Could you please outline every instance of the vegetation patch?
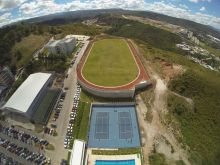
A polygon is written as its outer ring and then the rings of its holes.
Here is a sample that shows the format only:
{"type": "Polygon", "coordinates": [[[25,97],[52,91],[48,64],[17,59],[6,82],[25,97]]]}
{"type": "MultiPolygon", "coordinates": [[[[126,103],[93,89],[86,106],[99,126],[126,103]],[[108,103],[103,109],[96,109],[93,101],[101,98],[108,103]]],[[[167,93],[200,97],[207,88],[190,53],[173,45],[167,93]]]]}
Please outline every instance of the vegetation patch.
{"type": "Polygon", "coordinates": [[[71,151],[68,151],[67,160],[68,165],[70,164],[71,155],[71,151]]]}
{"type": "Polygon", "coordinates": [[[46,150],[54,150],[55,149],[54,145],[50,144],[49,143],[46,147],[46,150]]]}
{"type": "Polygon", "coordinates": [[[166,162],[166,160],[164,154],[158,153],[153,153],[155,154],[151,154],[149,157],[149,159],[150,165],[168,165],[166,162]]]}
{"type": "Polygon", "coordinates": [[[126,84],[130,82],[135,79],[138,75],[138,68],[136,64],[133,56],[125,40],[121,39],[104,39],[96,41],[93,45],[83,68],[82,73],[85,78],[86,79],[92,83],[103,86],[118,86],[126,84]]]}
{"type": "Polygon", "coordinates": [[[112,26],[112,28],[107,31],[108,34],[130,38],[141,40],[148,43],[152,46],[165,50],[177,50],[176,48],[176,44],[181,42],[181,38],[177,35],[173,33],[155,27],[150,25],[141,23],[136,21],[128,20],[121,18],[108,16],[103,18],[100,20],[112,26]]]}
{"type": "Polygon", "coordinates": [[[76,111],[78,111],[74,124],[73,130],[74,134],[73,133],[73,138],[70,143],[69,145],[70,147],[68,148],[72,149],[73,145],[75,139],[81,139],[87,141],[87,138],[89,126],[89,121],[90,107],[90,103],[82,102],[80,99],[78,106],[78,110],[76,111]]]}
{"type": "Polygon", "coordinates": [[[111,150],[92,150],[92,154],[97,155],[122,155],[137,154],[141,154],[141,149],[139,148],[129,148],[125,149],[111,150]]]}
{"type": "Polygon", "coordinates": [[[207,70],[203,71],[199,70],[189,70],[183,74],[172,81],[169,86],[170,89],[180,94],[193,99],[195,106],[194,113],[188,110],[187,106],[182,101],[182,103],[176,98],[175,100],[171,98],[174,103],[170,104],[170,107],[174,113],[180,124],[183,136],[184,137],[183,142],[190,146],[191,152],[191,162],[195,164],[208,164],[212,165],[219,164],[220,160],[220,133],[220,113],[219,109],[220,105],[219,97],[220,93],[220,77],[219,73],[213,72],[207,70]]]}
{"type": "Polygon", "coordinates": [[[49,38],[48,36],[38,35],[34,35],[32,34],[27,37],[23,38],[20,42],[16,43],[14,47],[12,48],[12,52],[14,61],[16,64],[17,68],[18,68],[26,64],[32,57],[33,59],[33,53],[42,47],[43,45],[49,38]]]}
{"type": "Polygon", "coordinates": [[[189,103],[184,100],[184,99],[172,94],[169,94],[167,101],[168,109],[170,112],[171,113],[177,117],[180,118],[184,116],[185,114],[189,113],[193,113],[193,112],[190,105],[189,104],[189,103]]]}
{"type": "Polygon", "coordinates": [[[80,130],[78,135],[78,139],[83,139],[81,140],[87,141],[89,128],[89,123],[90,107],[90,103],[86,103],[84,102],[82,106],[83,110],[84,109],[81,121],[80,127],[79,131],[80,130]]]}

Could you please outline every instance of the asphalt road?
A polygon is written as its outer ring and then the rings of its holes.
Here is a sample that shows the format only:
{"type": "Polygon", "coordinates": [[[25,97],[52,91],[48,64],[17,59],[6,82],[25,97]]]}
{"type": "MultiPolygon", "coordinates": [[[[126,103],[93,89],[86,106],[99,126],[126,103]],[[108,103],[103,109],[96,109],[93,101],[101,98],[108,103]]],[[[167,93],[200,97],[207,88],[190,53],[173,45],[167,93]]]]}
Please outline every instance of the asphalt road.
{"type": "Polygon", "coordinates": [[[57,131],[58,136],[53,137],[53,136],[46,134],[44,136],[45,140],[46,139],[55,146],[55,150],[53,151],[46,151],[46,155],[50,157],[52,161],[52,165],[59,165],[61,161],[61,159],[65,159],[67,158],[68,150],[64,148],[64,141],[66,133],[69,120],[69,116],[73,106],[73,98],[77,88],[76,84],[77,82],[76,68],[77,64],[80,60],[89,42],[87,41],[85,41],[85,43],[78,54],[78,56],[73,66],[70,68],[69,75],[64,81],[64,88],[68,86],[68,90],[66,90],[66,96],[64,100],[63,105],[59,118],[54,122],[53,123],[57,125],[56,131],[57,131]]]}

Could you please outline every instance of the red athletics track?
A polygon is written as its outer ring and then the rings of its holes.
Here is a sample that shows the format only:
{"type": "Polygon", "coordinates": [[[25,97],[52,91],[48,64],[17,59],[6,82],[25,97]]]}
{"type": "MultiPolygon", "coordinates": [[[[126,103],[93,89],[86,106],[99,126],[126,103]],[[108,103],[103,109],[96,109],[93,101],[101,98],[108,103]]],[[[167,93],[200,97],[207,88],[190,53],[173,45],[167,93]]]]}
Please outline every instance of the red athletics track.
{"type": "Polygon", "coordinates": [[[82,82],[88,87],[99,90],[113,90],[111,91],[125,90],[134,89],[136,85],[140,83],[142,81],[149,81],[149,77],[145,70],[143,65],[139,57],[138,56],[137,50],[135,48],[133,44],[130,40],[127,40],[127,42],[133,55],[135,59],[139,69],[139,73],[138,77],[137,77],[131,82],[127,84],[120,86],[113,87],[103,86],[99,86],[92,83],[85,79],[82,74],[82,70],[84,65],[84,63],[86,59],[89,54],[89,52],[92,46],[94,41],[91,41],[88,45],[83,55],[83,56],[77,66],[77,78],[82,82]]]}

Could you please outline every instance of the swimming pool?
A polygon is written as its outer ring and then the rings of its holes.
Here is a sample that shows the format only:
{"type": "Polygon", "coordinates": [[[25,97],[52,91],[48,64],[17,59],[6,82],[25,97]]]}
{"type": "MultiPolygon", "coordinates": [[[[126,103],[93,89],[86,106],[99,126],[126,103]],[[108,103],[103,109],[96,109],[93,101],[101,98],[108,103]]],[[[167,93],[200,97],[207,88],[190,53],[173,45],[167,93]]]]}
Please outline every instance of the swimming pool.
{"type": "Polygon", "coordinates": [[[135,160],[133,159],[131,160],[96,160],[96,164],[94,165],[135,165],[135,160]]]}

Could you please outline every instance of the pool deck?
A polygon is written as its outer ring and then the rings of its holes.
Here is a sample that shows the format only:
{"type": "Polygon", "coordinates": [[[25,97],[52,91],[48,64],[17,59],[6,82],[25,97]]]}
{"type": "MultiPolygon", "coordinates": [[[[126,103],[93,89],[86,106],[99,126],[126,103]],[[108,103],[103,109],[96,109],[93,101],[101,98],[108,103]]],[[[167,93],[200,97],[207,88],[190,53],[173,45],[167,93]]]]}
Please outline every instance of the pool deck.
{"type": "MultiPolygon", "coordinates": [[[[88,159],[88,161],[87,165],[95,165],[96,160],[129,160],[134,159],[135,161],[135,165],[141,165],[141,155],[136,154],[126,155],[95,155],[89,154],[88,159]]],[[[87,152],[89,152],[88,150],[87,152]]],[[[90,152],[91,154],[91,151],[90,152]]]]}

